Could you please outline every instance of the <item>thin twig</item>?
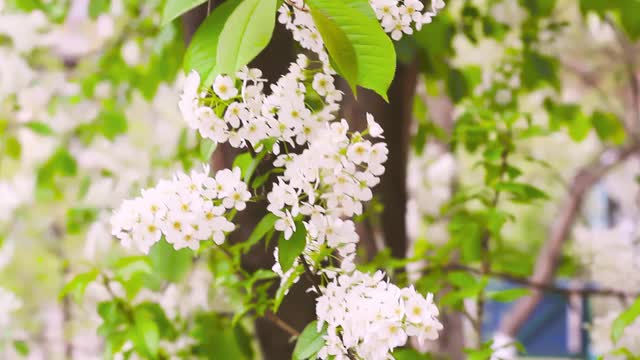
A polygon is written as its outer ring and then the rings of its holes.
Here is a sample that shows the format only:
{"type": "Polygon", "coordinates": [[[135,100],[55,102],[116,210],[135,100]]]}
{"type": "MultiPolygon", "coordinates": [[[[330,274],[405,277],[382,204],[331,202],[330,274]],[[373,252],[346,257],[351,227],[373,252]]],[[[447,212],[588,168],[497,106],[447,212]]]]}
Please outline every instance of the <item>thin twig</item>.
{"type": "Polygon", "coordinates": [[[589,86],[594,90],[600,95],[600,99],[605,102],[610,111],[614,111],[616,108],[615,104],[611,101],[611,97],[609,93],[604,89],[598,81],[593,74],[587,72],[581,69],[576,65],[566,61],[561,61],[560,63],[564,68],[568,70],[585,85],[589,86]]]}
{"type": "MultiPolygon", "coordinates": [[[[271,311],[267,311],[264,315],[265,318],[270,321],[283,330],[292,336],[299,336],[300,333],[296,329],[286,322],[281,318],[271,311]]],[[[221,249],[223,254],[225,254],[233,263],[233,254],[229,250],[224,247],[219,245],[218,248],[221,249]]],[[[237,275],[241,280],[246,280],[247,276],[244,274],[244,270],[239,269],[235,271],[237,275]]]]}
{"type": "Polygon", "coordinates": [[[272,322],[293,337],[296,337],[300,335],[299,331],[298,331],[275,314],[271,311],[267,311],[264,316],[264,317],[272,322]]]}
{"type": "Polygon", "coordinates": [[[308,12],[310,11],[306,8],[302,7],[302,8],[296,5],[296,4],[289,0],[284,0],[285,3],[290,6],[300,11],[304,12],[308,12]]]}
{"type": "MultiPolygon", "coordinates": [[[[491,250],[490,243],[491,235],[489,230],[485,229],[481,242],[481,258],[482,274],[487,275],[491,273],[491,250]]],[[[477,307],[476,312],[477,316],[476,321],[476,327],[478,339],[478,347],[482,347],[482,327],[484,315],[484,306],[486,299],[485,300],[486,295],[484,289],[482,289],[479,294],[477,301],[477,307]]],[[[503,179],[508,167],[508,162],[509,150],[506,145],[501,153],[500,164],[499,181],[503,181],[503,179]]],[[[499,203],[501,191],[496,190],[491,203],[491,209],[495,209],[499,203]]]]}
{"type": "Polygon", "coordinates": [[[449,264],[443,267],[428,267],[422,270],[426,272],[433,272],[437,271],[452,272],[460,271],[478,275],[485,275],[493,278],[497,278],[522,285],[529,288],[534,288],[546,292],[569,296],[571,295],[592,296],[625,298],[634,298],[640,296],[640,292],[631,292],[613,288],[593,287],[562,287],[551,284],[532,281],[531,279],[503,272],[492,271],[486,274],[480,269],[460,264],[449,264]]]}
{"type": "Polygon", "coordinates": [[[315,280],[313,277],[313,272],[312,272],[310,267],[303,255],[300,255],[299,258],[303,266],[305,275],[309,281],[314,287],[315,291],[320,295],[322,294],[322,290],[320,289],[319,285],[315,280]]]}
{"type": "MultiPolygon", "coordinates": [[[[544,244],[537,258],[533,273],[529,281],[533,284],[548,285],[552,282],[558,265],[563,246],[567,240],[580,211],[583,201],[589,189],[601,179],[613,168],[624,161],[630,156],[640,150],[640,143],[636,142],[626,147],[607,150],[609,156],[602,156],[595,162],[588,164],[577,172],[572,181],[572,185],[558,214],[551,225],[548,239],[544,244]]],[[[500,331],[508,335],[515,335],[520,328],[526,321],[542,298],[541,290],[538,286],[532,295],[523,298],[517,302],[501,320],[500,331]]]]}

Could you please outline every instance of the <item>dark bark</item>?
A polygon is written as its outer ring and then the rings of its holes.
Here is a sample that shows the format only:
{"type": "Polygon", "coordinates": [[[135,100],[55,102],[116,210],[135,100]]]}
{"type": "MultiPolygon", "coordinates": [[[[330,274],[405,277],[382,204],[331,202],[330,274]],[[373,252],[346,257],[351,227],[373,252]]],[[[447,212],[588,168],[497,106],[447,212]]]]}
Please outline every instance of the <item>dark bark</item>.
{"type": "MultiPolygon", "coordinates": [[[[407,231],[405,222],[407,197],[406,180],[408,151],[410,142],[410,127],[412,119],[412,111],[418,72],[417,62],[407,64],[398,64],[394,80],[388,92],[389,103],[373,92],[362,88],[358,89],[358,96],[356,100],[348,89],[344,89],[345,95],[343,114],[360,129],[364,128],[366,112],[371,113],[384,129],[384,135],[389,151],[389,157],[385,165],[386,170],[376,191],[382,201],[384,208],[381,216],[382,230],[385,245],[390,248],[393,257],[404,258],[407,252],[407,231]]],[[[368,238],[362,239],[365,249],[375,249],[375,244],[372,235],[368,238]]]]}

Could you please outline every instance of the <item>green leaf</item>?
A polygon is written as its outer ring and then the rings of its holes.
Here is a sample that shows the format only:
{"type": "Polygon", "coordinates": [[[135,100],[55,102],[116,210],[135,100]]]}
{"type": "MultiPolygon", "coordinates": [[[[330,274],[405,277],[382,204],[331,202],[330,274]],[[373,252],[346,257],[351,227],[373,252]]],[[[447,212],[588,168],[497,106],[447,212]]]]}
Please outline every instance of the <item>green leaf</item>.
{"type": "Polygon", "coordinates": [[[241,169],[241,173],[244,177],[248,173],[253,162],[253,158],[251,154],[249,152],[245,152],[236,156],[233,162],[232,167],[233,168],[237,167],[241,169]]]}
{"type": "Polygon", "coordinates": [[[34,121],[30,121],[32,122],[28,122],[23,125],[39,135],[50,135],[54,134],[54,132],[47,124],[40,122],[34,121]]]}
{"type": "Polygon", "coordinates": [[[127,119],[122,110],[113,109],[107,108],[100,113],[96,119],[97,130],[107,138],[113,141],[117,135],[127,132],[128,124],[127,119]]]}
{"type": "Polygon", "coordinates": [[[640,315],[640,298],[639,296],[629,308],[624,311],[617,317],[613,323],[611,331],[611,340],[615,343],[620,339],[624,332],[625,328],[633,323],[640,315]]]}
{"type": "Polygon", "coordinates": [[[554,9],[556,4],[556,0],[521,0],[523,3],[525,9],[528,9],[531,14],[538,17],[546,17],[550,16],[554,9]]]}
{"type": "Polygon", "coordinates": [[[284,236],[280,237],[278,245],[278,259],[283,271],[284,272],[288,271],[293,265],[296,258],[301,255],[306,245],[306,238],[307,232],[304,223],[301,221],[295,221],[296,229],[290,239],[286,240],[284,236]]]}
{"type": "Polygon", "coordinates": [[[96,269],[91,270],[91,271],[83,273],[77,275],[67,283],[59,293],[59,300],[69,294],[74,294],[75,298],[79,301],[83,296],[86,288],[91,282],[95,281],[99,274],[99,271],[96,269]]]}
{"type": "Polygon", "coordinates": [[[195,70],[200,74],[201,80],[205,80],[216,64],[216,56],[220,35],[227,20],[240,1],[234,0],[229,0],[216,7],[212,12],[199,27],[192,38],[184,57],[183,67],[186,73],[195,70]]]}
{"type": "Polygon", "coordinates": [[[615,7],[615,2],[611,1],[603,0],[580,0],[580,9],[583,14],[587,14],[588,12],[593,11],[601,15],[605,13],[608,10],[615,7]]]}
{"type": "Polygon", "coordinates": [[[465,96],[469,94],[469,87],[466,79],[463,73],[459,70],[454,68],[450,68],[448,72],[447,81],[447,89],[449,97],[456,103],[463,99],[465,96]]]}
{"type": "Polygon", "coordinates": [[[239,167],[243,176],[243,181],[248,183],[262,160],[271,148],[271,146],[263,146],[262,151],[256,155],[254,159],[249,152],[238,155],[234,160],[232,167],[239,167]]]}
{"type": "Polygon", "coordinates": [[[166,0],[166,2],[162,12],[162,16],[161,27],[167,24],[179,16],[191,9],[205,2],[207,0],[166,0]]]}
{"type": "Polygon", "coordinates": [[[246,330],[239,324],[232,328],[230,319],[221,317],[214,313],[203,313],[195,316],[194,323],[190,336],[197,341],[190,355],[195,355],[195,358],[201,359],[218,360],[247,360],[253,358],[253,348],[246,342],[247,337],[246,330]]]}
{"type": "Polygon", "coordinates": [[[640,0],[620,0],[620,18],[622,27],[628,35],[630,39],[634,41],[640,39],[640,0]]]}
{"type": "Polygon", "coordinates": [[[10,157],[16,160],[20,158],[22,150],[21,144],[19,141],[16,137],[10,137],[6,139],[4,147],[5,153],[10,157]]]}
{"type": "Polygon", "coordinates": [[[275,214],[269,213],[264,216],[256,226],[246,242],[242,244],[246,247],[247,249],[262,239],[270,230],[274,229],[274,223],[279,219],[275,214]]]}
{"type": "Polygon", "coordinates": [[[297,266],[287,280],[283,283],[279,287],[274,298],[273,309],[274,312],[277,312],[283,300],[289,289],[293,286],[294,282],[304,271],[302,266],[297,266]]]}
{"type": "Polygon", "coordinates": [[[589,118],[588,118],[582,114],[578,114],[570,120],[569,125],[569,134],[572,139],[577,142],[583,141],[588,135],[592,127],[592,124],[589,118]]]}
{"type": "Polygon", "coordinates": [[[134,311],[143,311],[150,315],[150,317],[154,323],[158,326],[159,332],[161,338],[174,339],[179,335],[177,331],[171,320],[168,319],[163,308],[158,303],[152,302],[144,302],[137,305],[136,306],[134,311]]]}
{"type": "Polygon", "coordinates": [[[89,5],[89,16],[93,19],[95,19],[101,14],[108,11],[110,5],[110,1],[108,0],[90,0],[89,5]]]}
{"type": "Polygon", "coordinates": [[[298,338],[293,353],[293,358],[298,360],[309,359],[314,355],[324,346],[325,342],[323,337],[326,333],[326,323],[321,332],[317,330],[317,321],[313,321],[306,326],[298,338]]]}
{"type": "Polygon", "coordinates": [[[340,27],[323,13],[311,7],[310,12],[313,18],[315,24],[323,39],[336,71],[346,80],[354,94],[357,92],[356,87],[358,83],[358,69],[357,58],[354,47],[340,27]]]}
{"type": "Polygon", "coordinates": [[[81,232],[87,226],[91,223],[94,222],[97,216],[98,210],[93,208],[71,208],[67,210],[66,219],[66,229],[67,233],[72,234],[77,234],[81,232]]]}
{"type": "Polygon", "coordinates": [[[541,199],[548,199],[549,197],[546,193],[539,189],[531,185],[524,183],[514,182],[510,182],[506,181],[504,182],[500,182],[495,185],[496,191],[502,191],[507,192],[514,196],[514,201],[518,201],[522,202],[527,201],[531,201],[541,199]]]}
{"type": "Polygon", "coordinates": [[[624,143],[626,136],[625,130],[620,119],[613,114],[596,111],[592,114],[591,119],[592,124],[596,131],[599,137],[603,141],[610,141],[618,145],[624,143]]]}
{"type": "Polygon", "coordinates": [[[408,348],[404,348],[393,352],[393,357],[397,360],[422,360],[429,359],[428,357],[413,349],[408,348]]]}
{"type": "Polygon", "coordinates": [[[136,308],[134,315],[135,326],[132,330],[131,339],[134,345],[139,352],[148,356],[153,359],[156,359],[159,350],[160,334],[158,326],[154,321],[154,317],[150,312],[143,308],[136,308]]]}
{"type": "Polygon", "coordinates": [[[129,257],[124,257],[118,260],[114,265],[116,271],[116,275],[125,280],[129,280],[133,278],[136,274],[148,274],[152,272],[152,268],[151,261],[147,256],[127,256],[129,257]]]}
{"type": "Polygon", "coordinates": [[[350,84],[353,89],[358,85],[373,90],[387,100],[386,93],[395,75],[396,61],[396,56],[393,44],[382,28],[367,0],[308,0],[307,4],[311,10],[311,14],[331,57],[338,66],[338,71],[350,84]],[[355,66],[350,64],[353,60],[353,55],[347,46],[343,44],[345,36],[355,53],[355,66]],[[355,69],[357,82],[353,82],[354,76],[355,69]]]}
{"type": "Polygon", "coordinates": [[[202,139],[200,143],[200,148],[199,146],[200,154],[200,159],[204,162],[209,162],[210,159],[218,144],[210,139],[202,139]]]}
{"type": "Polygon", "coordinates": [[[479,259],[481,250],[481,240],[482,230],[480,225],[476,219],[472,215],[465,213],[457,213],[452,218],[449,224],[449,230],[452,242],[459,245],[462,250],[462,258],[466,261],[471,261],[479,259]]]}
{"type": "Polygon", "coordinates": [[[189,249],[175,250],[170,244],[165,241],[158,241],[150,250],[148,258],[149,257],[153,271],[153,274],[158,276],[165,280],[176,283],[183,279],[191,267],[193,258],[193,252],[189,249]]]}
{"type": "Polygon", "coordinates": [[[516,300],[522,297],[530,294],[530,290],[527,288],[512,288],[514,289],[509,289],[497,291],[492,291],[487,293],[488,297],[495,301],[502,302],[511,302],[516,300]]]}
{"type": "Polygon", "coordinates": [[[28,344],[24,341],[20,340],[14,340],[13,343],[14,348],[19,355],[23,356],[27,356],[29,353],[29,348],[28,344]]]}
{"type": "Polygon", "coordinates": [[[226,74],[235,75],[236,71],[254,59],[269,43],[275,26],[275,17],[277,0],[243,0],[233,11],[225,23],[219,37],[214,70],[209,78],[218,74],[226,74]]]}
{"type": "Polygon", "coordinates": [[[540,85],[541,82],[546,82],[557,88],[559,87],[559,81],[557,75],[557,59],[552,58],[532,51],[527,51],[523,53],[524,59],[522,73],[522,80],[524,88],[532,89],[540,85]]]}
{"type": "MultiPolygon", "coordinates": [[[[103,321],[97,330],[98,335],[110,338],[124,322],[128,321],[118,302],[120,300],[112,300],[108,301],[100,302],[97,307],[97,311],[103,321]]],[[[118,351],[119,347],[114,345],[115,351],[118,351]]]]}

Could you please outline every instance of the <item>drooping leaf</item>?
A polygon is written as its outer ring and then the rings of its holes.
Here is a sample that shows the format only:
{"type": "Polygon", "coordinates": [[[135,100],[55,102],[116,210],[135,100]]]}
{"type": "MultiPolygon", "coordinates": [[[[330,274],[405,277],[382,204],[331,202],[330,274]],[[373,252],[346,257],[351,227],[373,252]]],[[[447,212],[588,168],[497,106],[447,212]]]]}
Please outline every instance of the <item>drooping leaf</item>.
{"type": "Polygon", "coordinates": [[[247,240],[243,245],[249,247],[261,240],[268,232],[274,228],[274,225],[278,218],[277,216],[271,213],[269,213],[264,216],[256,226],[251,234],[247,240]]]}
{"type": "Polygon", "coordinates": [[[330,55],[336,64],[340,63],[339,70],[353,89],[357,85],[373,90],[387,100],[387,91],[394,77],[396,64],[396,56],[393,44],[378,22],[372,9],[367,0],[308,0],[307,2],[317,27],[324,40],[330,55]],[[357,83],[352,83],[354,66],[346,64],[352,60],[352,55],[345,45],[340,45],[337,41],[344,41],[344,36],[348,39],[355,54],[356,62],[357,83]],[[336,51],[347,49],[345,54],[336,51]],[[348,71],[347,75],[341,72],[348,71]]]}
{"type": "Polygon", "coordinates": [[[203,3],[208,0],[166,0],[166,2],[162,12],[162,18],[161,25],[163,26],[167,24],[179,16],[191,9],[203,3]]]}
{"type": "Polygon", "coordinates": [[[306,239],[307,231],[303,222],[301,221],[295,221],[296,230],[288,240],[281,236],[278,243],[278,259],[284,273],[287,271],[293,266],[295,260],[303,251],[306,245],[306,239]]]}
{"type": "Polygon", "coordinates": [[[302,266],[298,265],[287,279],[286,281],[282,283],[278,289],[274,298],[273,309],[274,312],[277,312],[285,296],[288,292],[291,287],[297,279],[304,271],[302,266]]]}
{"type": "Polygon", "coordinates": [[[83,273],[77,275],[66,284],[60,292],[59,297],[60,299],[67,295],[72,294],[76,297],[76,301],[82,298],[84,294],[86,288],[91,282],[95,281],[99,274],[99,272],[97,269],[93,269],[93,270],[83,273]]]}
{"type": "Polygon", "coordinates": [[[353,46],[342,29],[324,13],[313,8],[309,10],[319,31],[322,35],[324,42],[336,70],[348,83],[355,95],[358,82],[358,65],[355,50],[353,46]]]}
{"type": "Polygon", "coordinates": [[[216,57],[220,35],[225,24],[229,17],[240,1],[236,0],[229,0],[216,7],[212,12],[198,28],[192,38],[184,57],[183,68],[187,73],[193,70],[198,72],[202,80],[205,80],[216,64],[216,57]]]}
{"type": "Polygon", "coordinates": [[[54,132],[47,124],[40,122],[36,121],[32,121],[24,124],[24,126],[28,128],[34,132],[40,135],[50,135],[54,134],[54,132]]]}
{"type": "Polygon", "coordinates": [[[315,354],[324,346],[325,342],[323,337],[326,332],[326,326],[320,331],[317,330],[317,321],[313,321],[306,326],[298,338],[293,353],[293,358],[297,360],[302,360],[311,358],[315,354]]]}
{"type": "Polygon", "coordinates": [[[611,332],[611,338],[615,344],[622,336],[626,327],[632,324],[640,315],[640,298],[637,298],[631,306],[620,314],[614,321],[612,325],[611,332]]]}
{"type": "Polygon", "coordinates": [[[266,47],[270,40],[275,26],[275,17],[277,0],[244,0],[235,7],[225,23],[219,36],[216,54],[216,63],[211,73],[207,78],[207,82],[218,74],[229,74],[233,75],[243,66],[247,64],[252,60],[266,47]]]}
{"type": "Polygon", "coordinates": [[[524,202],[542,199],[548,199],[549,197],[545,192],[529,184],[524,183],[507,181],[502,181],[504,182],[497,183],[495,187],[496,190],[506,192],[513,196],[513,201],[524,202]]]}

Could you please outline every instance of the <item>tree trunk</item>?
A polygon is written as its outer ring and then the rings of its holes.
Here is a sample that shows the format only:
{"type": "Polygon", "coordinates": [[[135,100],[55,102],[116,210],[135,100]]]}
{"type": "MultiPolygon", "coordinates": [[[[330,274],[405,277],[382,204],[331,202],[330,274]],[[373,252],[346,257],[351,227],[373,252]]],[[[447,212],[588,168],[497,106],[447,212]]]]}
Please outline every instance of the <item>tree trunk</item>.
{"type": "MultiPolygon", "coordinates": [[[[345,99],[343,103],[343,114],[356,126],[364,128],[366,123],[365,116],[367,112],[371,113],[384,129],[384,135],[389,151],[389,156],[385,165],[386,170],[376,191],[380,197],[384,206],[381,219],[385,245],[391,249],[392,256],[398,258],[405,258],[407,251],[407,234],[405,221],[407,197],[406,180],[408,151],[410,142],[410,127],[412,120],[413,100],[415,93],[418,72],[417,61],[407,64],[398,64],[394,79],[388,92],[389,104],[377,94],[365,89],[359,88],[356,100],[347,87],[342,87],[345,94],[345,99]]],[[[370,244],[375,240],[371,237],[362,240],[366,250],[375,248],[375,244],[370,244]]]]}

